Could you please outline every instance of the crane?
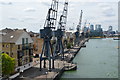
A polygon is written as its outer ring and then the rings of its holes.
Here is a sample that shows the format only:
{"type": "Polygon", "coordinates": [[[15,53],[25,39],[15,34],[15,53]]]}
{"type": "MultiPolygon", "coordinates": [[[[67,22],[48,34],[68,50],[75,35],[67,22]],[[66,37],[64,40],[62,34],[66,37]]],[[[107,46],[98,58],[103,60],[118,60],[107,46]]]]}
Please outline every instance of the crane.
{"type": "Polygon", "coordinates": [[[82,17],[83,11],[81,10],[79,22],[77,26],[77,31],[79,31],[80,33],[81,27],[82,17]]]}
{"type": "Polygon", "coordinates": [[[44,27],[44,29],[40,29],[40,36],[43,40],[42,53],[40,55],[40,70],[42,70],[42,61],[44,61],[43,64],[43,68],[46,68],[46,62],[48,59],[49,64],[48,69],[50,72],[52,67],[54,70],[54,55],[53,54],[51,42],[50,42],[53,35],[53,33],[52,29],[55,29],[57,17],[58,7],[58,1],[56,0],[52,0],[51,7],[52,8],[49,8],[45,22],[44,27]]]}
{"type": "MultiPolygon", "coordinates": [[[[87,23],[87,19],[84,24],[83,33],[84,33],[84,37],[87,38],[89,37],[89,28],[87,23]]],[[[90,23],[89,24],[90,26],[90,23]]]]}
{"type": "Polygon", "coordinates": [[[57,39],[54,52],[55,56],[59,55],[58,54],[58,53],[62,55],[62,59],[64,59],[64,50],[63,46],[62,39],[64,35],[64,32],[66,24],[67,18],[68,6],[68,2],[65,2],[64,4],[64,8],[61,16],[60,17],[59,23],[56,31],[55,32],[55,37],[57,37],[57,39]]]}
{"type": "Polygon", "coordinates": [[[81,27],[82,17],[83,11],[81,10],[79,22],[77,26],[77,31],[75,33],[75,42],[74,40],[75,46],[78,45],[79,45],[80,41],[80,31],[81,27]]]}

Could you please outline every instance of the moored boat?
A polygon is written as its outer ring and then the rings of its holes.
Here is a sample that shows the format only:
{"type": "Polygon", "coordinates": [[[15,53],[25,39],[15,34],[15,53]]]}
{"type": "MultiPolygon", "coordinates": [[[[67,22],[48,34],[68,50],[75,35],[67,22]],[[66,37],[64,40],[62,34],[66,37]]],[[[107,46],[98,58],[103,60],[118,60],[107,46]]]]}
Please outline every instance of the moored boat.
{"type": "Polygon", "coordinates": [[[113,40],[120,40],[120,38],[113,38],[113,40]]]}

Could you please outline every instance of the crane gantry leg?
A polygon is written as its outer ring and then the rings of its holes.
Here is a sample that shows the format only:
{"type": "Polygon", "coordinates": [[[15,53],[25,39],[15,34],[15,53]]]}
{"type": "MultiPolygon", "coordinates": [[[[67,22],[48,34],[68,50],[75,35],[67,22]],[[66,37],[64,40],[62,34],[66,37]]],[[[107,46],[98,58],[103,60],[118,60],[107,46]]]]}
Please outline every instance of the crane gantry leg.
{"type": "Polygon", "coordinates": [[[66,24],[67,17],[68,7],[68,2],[65,2],[64,4],[64,8],[61,16],[60,17],[59,24],[57,30],[55,32],[55,36],[57,39],[55,48],[54,53],[56,56],[60,54],[61,54],[62,59],[60,60],[64,60],[64,49],[62,41],[64,34],[64,32],[66,24]]]}
{"type": "Polygon", "coordinates": [[[44,25],[44,29],[42,29],[40,30],[40,34],[41,38],[43,38],[44,43],[43,44],[42,53],[40,55],[40,71],[42,68],[42,61],[44,61],[43,64],[43,68],[46,68],[47,66],[48,65],[48,70],[51,71],[51,68],[54,68],[54,57],[52,49],[51,42],[50,42],[53,36],[53,32],[52,29],[55,29],[55,26],[57,18],[58,3],[58,1],[54,0],[52,0],[52,2],[51,7],[48,11],[47,17],[44,25]],[[50,62],[49,63],[49,64],[46,64],[46,61],[50,62]]]}

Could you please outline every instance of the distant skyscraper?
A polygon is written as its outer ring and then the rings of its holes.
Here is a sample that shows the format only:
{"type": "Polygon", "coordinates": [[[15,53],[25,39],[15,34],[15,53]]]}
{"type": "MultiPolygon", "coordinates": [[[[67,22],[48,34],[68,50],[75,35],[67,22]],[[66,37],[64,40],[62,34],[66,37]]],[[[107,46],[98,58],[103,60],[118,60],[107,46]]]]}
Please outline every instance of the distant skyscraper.
{"type": "Polygon", "coordinates": [[[101,25],[102,24],[97,24],[96,23],[95,28],[94,30],[94,25],[91,25],[90,28],[91,32],[90,30],[90,36],[94,36],[98,37],[98,36],[102,37],[103,35],[103,31],[101,25]]]}
{"type": "Polygon", "coordinates": [[[98,29],[101,29],[101,25],[98,25],[98,29]]]}
{"type": "Polygon", "coordinates": [[[91,31],[94,30],[94,25],[90,25],[90,29],[91,31]]]}
{"type": "Polygon", "coordinates": [[[84,27],[83,32],[86,33],[87,32],[89,28],[88,27],[84,27]]]}
{"type": "Polygon", "coordinates": [[[112,31],[112,26],[109,26],[108,31],[112,31]]]}
{"type": "Polygon", "coordinates": [[[115,32],[114,30],[113,32],[113,27],[111,26],[108,27],[108,31],[107,35],[110,36],[116,33],[115,32]]]}
{"type": "Polygon", "coordinates": [[[95,24],[95,30],[99,29],[98,28],[97,24],[96,26],[95,24]]]}
{"type": "Polygon", "coordinates": [[[101,29],[101,25],[100,24],[96,24],[95,26],[95,30],[100,30],[101,29]]]}

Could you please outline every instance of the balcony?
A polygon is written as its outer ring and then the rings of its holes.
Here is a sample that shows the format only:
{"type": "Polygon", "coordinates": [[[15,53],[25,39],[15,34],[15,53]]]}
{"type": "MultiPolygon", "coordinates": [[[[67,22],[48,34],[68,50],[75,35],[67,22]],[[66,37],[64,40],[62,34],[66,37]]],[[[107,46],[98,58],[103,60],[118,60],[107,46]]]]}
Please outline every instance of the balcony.
{"type": "Polygon", "coordinates": [[[32,49],[31,46],[22,46],[22,50],[27,50],[32,49]]]}
{"type": "Polygon", "coordinates": [[[23,44],[22,46],[22,50],[26,50],[33,49],[33,45],[31,44],[23,44]]]}
{"type": "Polygon", "coordinates": [[[22,51],[18,51],[18,59],[22,58],[23,55],[24,57],[24,53],[22,51]]]}

